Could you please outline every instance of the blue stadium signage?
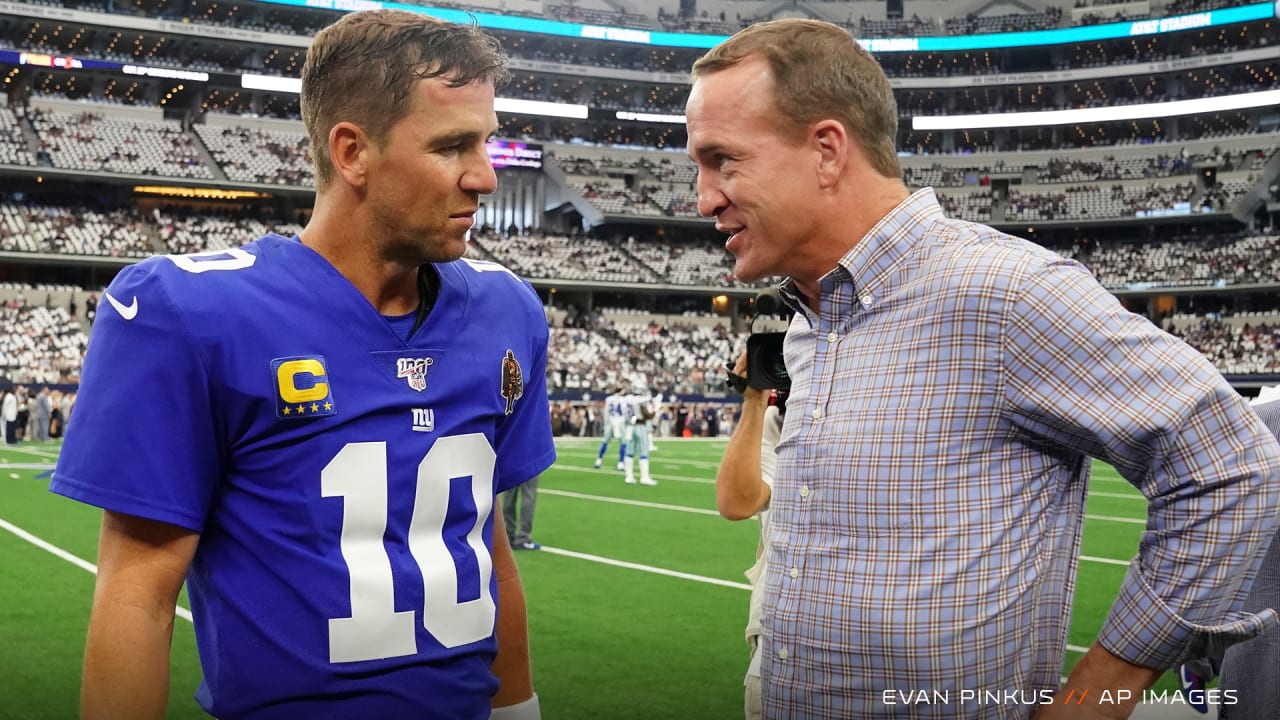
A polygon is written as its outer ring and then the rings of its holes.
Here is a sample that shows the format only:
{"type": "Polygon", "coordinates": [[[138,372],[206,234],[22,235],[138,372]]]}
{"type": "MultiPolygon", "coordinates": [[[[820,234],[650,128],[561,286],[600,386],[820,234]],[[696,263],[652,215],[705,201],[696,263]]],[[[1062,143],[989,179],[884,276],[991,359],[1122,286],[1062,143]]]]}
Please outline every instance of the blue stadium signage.
{"type": "MultiPolygon", "coordinates": [[[[1276,2],[1262,2],[1238,7],[1219,9],[1166,18],[1037,31],[982,34],[968,36],[858,39],[870,52],[946,52],[1021,47],[1084,42],[1175,32],[1190,29],[1219,26],[1276,17],[1276,2]]],[[[426,14],[451,22],[470,23],[473,16],[482,28],[670,47],[712,48],[729,36],[703,34],[663,32],[562,22],[558,21],[429,7],[379,0],[262,0],[274,4],[348,11],[360,9],[391,8],[426,14]]]]}

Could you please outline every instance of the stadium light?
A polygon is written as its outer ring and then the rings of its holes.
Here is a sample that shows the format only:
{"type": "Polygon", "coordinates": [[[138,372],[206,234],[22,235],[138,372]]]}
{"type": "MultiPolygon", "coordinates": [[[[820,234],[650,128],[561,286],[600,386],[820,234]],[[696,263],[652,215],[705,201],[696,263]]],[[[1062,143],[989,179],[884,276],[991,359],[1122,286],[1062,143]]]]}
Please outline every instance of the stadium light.
{"type": "Polygon", "coordinates": [[[677,124],[683,125],[686,121],[685,115],[678,114],[641,113],[626,111],[616,111],[615,116],[618,120],[660,123],[677,124]]]}
{"type": "Polygon", "coordinates": [[[1280,104],[1280,90],[1265,91],[1207,98],[1097,108],[1005,113],[988,113],[946,116],[916,116],[912,118],[912,129],[920,131],[1007,128],[1106,122],[1167,117],[1264,107],[1280,104]]]}
{"type": "Polygon", "coordinates": [[[254,191],[196,187],[159,186],[134,186],[133,190],[134,194],[157,195],[188,198],[230,200],[272,197],[268,194],[254,191]]]}
{"type": "Polygon", "coordinates": [[[275,76],[247,73],[241,76],[241,84],[242,88],[254,90],[264,90],[274,92],[283,92],[299,94],[301,89],[301,79],[275,76]]]}
{"type": "Polygon", "coordinates": [[[527,100],[507,98],[496,98],[495,103],[495,110],[499,112],[579,119],[586,119],[588,115],[588,109],[586,105],[527,100]]]}

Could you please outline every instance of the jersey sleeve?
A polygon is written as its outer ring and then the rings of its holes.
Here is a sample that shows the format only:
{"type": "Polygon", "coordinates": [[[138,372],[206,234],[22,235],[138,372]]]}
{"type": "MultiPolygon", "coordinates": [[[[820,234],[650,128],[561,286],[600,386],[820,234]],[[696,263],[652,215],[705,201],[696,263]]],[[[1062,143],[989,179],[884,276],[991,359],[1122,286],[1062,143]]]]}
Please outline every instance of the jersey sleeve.
{"type": "Polygon", "coordinates": [[[551,466],[556,456],[550,421],[550,411],[546,385],[547,350],[549,334],[536,293],[523,281],[519,281],[521,286],[515,292],[525,309],[530,360],[523,372],[524,386],[522,398],[497,428],[496,439],[498,491],[506,490],[531,479],[551,466]]]}
{"type": "Polygon", "coordinates": [[[105,292],[90,338],[75,408],[50,488],[53,492],[112,511],[160,521],[200,531],[221,471],[208,368],[162,278],[165,259],[157,259],[123,270],[105,292]]]}

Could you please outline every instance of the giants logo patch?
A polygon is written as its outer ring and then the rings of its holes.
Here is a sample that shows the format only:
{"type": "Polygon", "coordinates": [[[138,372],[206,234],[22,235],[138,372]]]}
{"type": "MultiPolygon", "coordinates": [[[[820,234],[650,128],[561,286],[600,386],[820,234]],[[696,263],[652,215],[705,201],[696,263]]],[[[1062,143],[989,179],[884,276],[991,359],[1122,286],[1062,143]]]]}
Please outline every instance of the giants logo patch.
{"type": "Polygon", "coordinates": [[[418,432],[432,432],[434,429],[434,410],[431,408],[411,408],[412,421],[411,430],[418,432]]]}
{"type": "Polygon", "coordinates": [[[419,392],[425,391],[426,385],[426,375],[428,367],[435,361],[431,358],[397,358],[397,378],[405,379],[410,388],[419,392]]]}

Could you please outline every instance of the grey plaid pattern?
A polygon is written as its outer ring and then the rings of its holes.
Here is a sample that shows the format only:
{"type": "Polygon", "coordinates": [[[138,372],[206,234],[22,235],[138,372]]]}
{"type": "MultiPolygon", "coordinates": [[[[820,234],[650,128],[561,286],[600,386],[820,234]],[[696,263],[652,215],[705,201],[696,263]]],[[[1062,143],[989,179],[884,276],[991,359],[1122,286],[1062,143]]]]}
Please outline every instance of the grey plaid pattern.
{"type": "Polygon", "coordinates": [[[764,704],[768,718],[1025,718],[1059,682],[1074,590],[1090,455],[1108,460],[1151,501],[1147,531],[1099,640],[1112,652],[1139,664],[1162,668],[1252,635],[1276,621],[1274,613],[1251,615],[1240,610],[1261,544],[1275,533],[1280,502],[1280,445],[1201,354],[1122,307],[1080,264],[985,226],[947,219],[928,187],[912,195],[868,233],[823,280],[820,312],[811,312],[786,282],[783,295],[797,311],[784,350],[793,385],[778,453],[764,613],[764,704]],[[947,704],[904,703],[900,695],[923,691],[946,693],[947,704]],[[1002,693],[1000,701],[964,698],[964,690],[1002,693]]]}

